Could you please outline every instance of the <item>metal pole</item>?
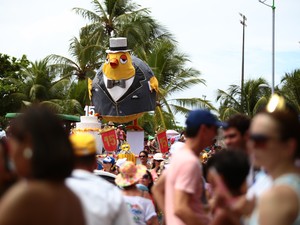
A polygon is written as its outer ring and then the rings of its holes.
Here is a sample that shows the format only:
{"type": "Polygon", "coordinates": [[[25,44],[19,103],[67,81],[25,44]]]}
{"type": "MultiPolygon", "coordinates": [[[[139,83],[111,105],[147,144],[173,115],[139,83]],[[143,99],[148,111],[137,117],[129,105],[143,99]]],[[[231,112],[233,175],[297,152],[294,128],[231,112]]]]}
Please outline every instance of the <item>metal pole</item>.
{"type": "Polygon", "coordinates": [[[241,80],[241,108],[243,111],[244,95],[243,97],[244,93],[244,53],[245,37],[245,26],[246,26],[245,22],[247,19],[244,15],[240,13],[241,18],[242,16],[242,21],[240,21],[243,26],[243,30],[242,43],[242,63],[241,80]]]}
{"type": "Polygon", "coordinates": [[[271,91],[272,89],[272,94],[274,94],[275,78],[275,9],[274,0],[273,0],[272,9],[272,84],[271,91]]]}
{"type": "Polygon", "coordinates": [[[275,7],[275,0],[273,0],[273,1],[272,5],[266,4],[266,0],[259,0],[259,2],[267,6],[272,8],[272,83],[271,88],[272,94],[274,94],[275,78],[275,7]]]}

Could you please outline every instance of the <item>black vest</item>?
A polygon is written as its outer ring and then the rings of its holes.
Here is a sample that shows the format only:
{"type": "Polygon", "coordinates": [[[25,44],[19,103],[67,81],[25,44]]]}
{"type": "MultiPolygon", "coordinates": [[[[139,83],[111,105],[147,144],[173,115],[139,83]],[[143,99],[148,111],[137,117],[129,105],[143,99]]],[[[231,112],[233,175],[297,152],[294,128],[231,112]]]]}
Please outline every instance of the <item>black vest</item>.
{"type": "Polygon", "coordinates": [[[126,92],[121,98],[116,101],[112,98],[107,90],[103,77],[102,66],[98,71],[93,81],[92,90],[92,103],[95,108],[95,112],[103,116],[126,116],[149,111],[154,111],[156,104],[156,93],[153,89],[152,93],[149,88],[149,82],[150,78],[154,76],[152,71],[148,65],[141,60],[133,56],[132,55],[132,60],[135,70],[134,80],[132,84],[126,92]]]}

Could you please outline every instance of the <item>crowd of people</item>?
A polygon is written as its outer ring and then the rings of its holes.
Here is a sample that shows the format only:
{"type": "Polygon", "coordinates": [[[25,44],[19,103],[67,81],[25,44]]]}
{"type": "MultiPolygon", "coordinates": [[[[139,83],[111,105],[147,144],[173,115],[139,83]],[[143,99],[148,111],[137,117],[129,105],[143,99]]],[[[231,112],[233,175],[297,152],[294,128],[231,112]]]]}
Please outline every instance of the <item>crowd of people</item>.
{"type": "MultiPolygon", "coordinates": [[[[93,136],[88,133],[68,134],[63,128],[59,119],[48,109],[42,106],[32,106],[19,116],[12,120],[7,134],[0,139],[0,225],[27,224],[83,224],[91,225],[102,224],[129,225],[133,224],[162,225],[295,225],[300,224],[300,172],[297,162],[300,157],[300,124],[298,115],[294,109],[289,106],[281,96],[274,95],[266,107],[252,118],[242,114],[235,114],[224,122],[220,122],[210,111],[201,109],[193,110],[187,115],[185,131],[177,140],[171,140],[168,154],[161,153],[155,142],[155,137],[149,136],[145,142],[145,148],[139,152],[137,163],[125,158],[118,159],[109,155],[101,161],[102,168],[97,168],[96,159],[96,142],[93,136]],[[114,175],[114,185],[108,182],[94,173],[96,168],[114,175]]],[[[124,145],[126,139],[126,132],[119,126],[118,136],[124,145]]]]}

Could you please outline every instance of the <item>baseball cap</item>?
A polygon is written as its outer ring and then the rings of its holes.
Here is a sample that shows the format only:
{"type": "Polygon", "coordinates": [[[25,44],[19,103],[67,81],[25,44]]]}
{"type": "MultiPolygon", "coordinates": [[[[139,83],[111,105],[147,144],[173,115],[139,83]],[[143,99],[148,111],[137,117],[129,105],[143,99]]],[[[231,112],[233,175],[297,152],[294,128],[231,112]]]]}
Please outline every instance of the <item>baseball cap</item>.
{"type": "Polygon", "coordinates": [[[148,140],[153,140],[155,138],[153,136],[149,135],[148,138],[148,140]]]}
{"type": "Polygon", "coordinates": [[[70,141],[73,147],[74,153],[77,156],[84,156],[91,155],[96,153],[96,142],[94,136],[88,133],[77,133],[79,134],[74,134],[70,135],[70,141]]]}
{"type": "Polygon", "coordinates": [[[121,167],[127,160],[127,158],[121,158],[120,160],[119,158],[116,162],[116,166],[121,167]]]}
{"type": "Polygon", "coordinates": [[[221,127],[225,125],[225,123],[223,123],[217,120],[216,116],[212,114],[209,110],[203,109],[196,109],[198,110],[194,110],[190,111],[186,120],[186,123],[187,127],[192,128],[197,128],[201,126],[202,125],[213,125],[217,127],[221,127]]]}
{"type": "Polygon", "coordinates": [[[103,160],[103,163],[110,163],[114,165],[115,163],[115,159],[114,158],[110,156],[106,156],[103,160]]]}

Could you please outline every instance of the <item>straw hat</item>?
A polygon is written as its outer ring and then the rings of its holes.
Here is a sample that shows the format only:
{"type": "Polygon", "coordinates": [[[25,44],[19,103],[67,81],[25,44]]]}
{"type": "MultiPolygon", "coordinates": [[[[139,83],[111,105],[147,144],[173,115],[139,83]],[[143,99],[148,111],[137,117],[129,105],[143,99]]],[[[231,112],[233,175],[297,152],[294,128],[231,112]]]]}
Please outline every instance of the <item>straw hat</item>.
{"type": "Polygon", "coordinates": [[[120,172],[117,176],[115,180],[115,182],[118,186],[123,187],[131,186],[132,185],[138,182],[138,181],[146,172],[147,168],[144,166],[140,164],[139,165],[135,165],[132,161],[126,161],[120,168],[120,172]]]}

